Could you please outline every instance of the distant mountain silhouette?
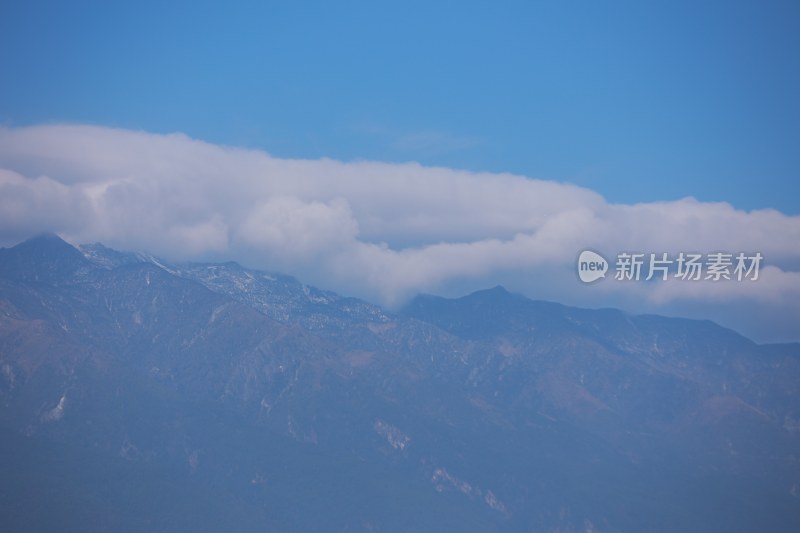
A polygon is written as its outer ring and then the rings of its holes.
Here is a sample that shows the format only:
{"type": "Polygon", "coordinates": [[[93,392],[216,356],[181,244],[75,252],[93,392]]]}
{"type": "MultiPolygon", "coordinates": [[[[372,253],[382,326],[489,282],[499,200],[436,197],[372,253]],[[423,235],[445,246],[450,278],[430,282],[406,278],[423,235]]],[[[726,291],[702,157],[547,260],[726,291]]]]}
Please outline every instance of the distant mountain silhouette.
{"type": "Polygon", "coordinates": [[[247,269],[237,264],[171,264],[144,254],[113,251],[99,243],[73,248],[55,235],[41,235],[0,253],[0,528],[5,531],[800,531],[800,344],[759,345],[712,322],[629,314],[613,309],[591,310],[532,300],[497,287],[453,300],[421,294],[396,314],[369,303],[305,285],[290,276],[247,269]]]}
{"type": "Polygon", "coordinates": [[[9,249],[0,249],[0,277],[14,280],[55,284],[72,279],[81,268],[86,268],[89,264],[85,257],[76,249],[54,234],[46,233],[38,236],[9,249]]]}

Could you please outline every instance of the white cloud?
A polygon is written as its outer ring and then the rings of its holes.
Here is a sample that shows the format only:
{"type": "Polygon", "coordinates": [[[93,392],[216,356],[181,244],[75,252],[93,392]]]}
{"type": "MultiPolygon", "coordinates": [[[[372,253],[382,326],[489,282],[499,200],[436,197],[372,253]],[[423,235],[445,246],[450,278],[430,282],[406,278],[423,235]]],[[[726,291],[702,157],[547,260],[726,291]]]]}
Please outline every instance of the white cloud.
{"type": "Polygon", "coordinates": [[[253,208],[236,231],[236,237],[243,244],[256,250],[261,249],[272,251],[277,260],[290,264],[296,261],[306,262],[350,246],[354,243],[358,232],[358,225],[352,214],[346,201],[337,198],[329,203],[317,201],[303,201],[293,196],[273,196],[253,208]]]}
{"type": "MultiPolygon", "coordinates": [[[[118,248],[148,251],[172,259],[232,258],[259,268],[283,270],[325,287],[392,304],[420,291],[436,291],[459,282],[486,287],[501,281],[532,296],[544,296],[575,304],[625,304],[639,311],[656,312],[695,302],[714,315],[714,304],[729,314],[731,306],[757,305],[800,321],[800,274],[790,271],[800,263],[800,218],[771,210],[741,211],[725,203],[705,203],[692,199],[631,205],[610,204],[594,191],[572,185],[507,174],[478,173],[408,164],[278,159],[260,151],[217,146],[176,134],[163,135],[83,125],[55,125],[24,128],[0,128],[0,239],[6,246],[42,230],[56,231],[74,242],[101,242],[118,248]],[[573,268],[578,252],[587,247],[612,255],[619,251],[661,252],[698,251],[762,252],[766,260],[761,280],[751,283],[599,283],[590,287],[579,284],[573,268]]],[[[800,333],[791,325],[771,337],[798,339],[800,333]]],[[[758,320],[769,320],[768,311],[758,320]]]]}

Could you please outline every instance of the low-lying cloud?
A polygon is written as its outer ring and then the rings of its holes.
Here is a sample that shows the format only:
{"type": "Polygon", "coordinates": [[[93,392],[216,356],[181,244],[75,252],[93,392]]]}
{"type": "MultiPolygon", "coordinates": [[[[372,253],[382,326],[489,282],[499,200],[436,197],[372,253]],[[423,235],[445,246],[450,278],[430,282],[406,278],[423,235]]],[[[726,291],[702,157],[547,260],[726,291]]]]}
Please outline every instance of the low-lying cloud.
{"type": "Polygon", "coordinates": [[[598,193],[578,186],[508,174],[480,173],[408,164],[279,159],[264,152],[213,145],[180,134],[164,135],[84,125],[52,125],[21,128],[0,128],[0,242],[8,246],[41,231],[55,231],[73,243],[101,242],[116,248],[146,251],[173,260],[235,259],[249,266],[297,274],[303,281],[395,306],[418,292],[438,292],[503,284],[527,294],[579,305],[618,305],[635,312],[658,312],[710,317],[762,340],[800,340],[800,302],[800,216],[789,216],[774,210],[741,211],[726,203],[705,203],[691,199],[630,205],[610,204],[598,193]],[[618,251],[661,252],[761,252],[765,259],[758,282],[621,282],[604,280],[590,286],[581,284],[574,272],[577,254],[586,247],[603,252],[611,260],[618,251]]]}

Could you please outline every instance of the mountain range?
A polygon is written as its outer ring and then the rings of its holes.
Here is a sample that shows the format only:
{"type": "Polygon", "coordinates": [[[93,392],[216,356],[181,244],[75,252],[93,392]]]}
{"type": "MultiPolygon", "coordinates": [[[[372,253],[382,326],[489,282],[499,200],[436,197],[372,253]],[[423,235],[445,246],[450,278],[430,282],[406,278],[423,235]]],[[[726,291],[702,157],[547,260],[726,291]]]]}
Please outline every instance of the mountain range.
{"type": "Polygon", "coordinates": [[[145,254],[115,251],[100,244],[74,246],[49,233],[0,251],[0,525],[2,531],[800,531],[800,343],[761,345],[713,322],[630,314],[614,309],[582,309],[526,298],[497,287],[454,299],[421,294],[398,312],[302,284],[293,277],[250,269],[235,263],[173,264],[145,254]]]}

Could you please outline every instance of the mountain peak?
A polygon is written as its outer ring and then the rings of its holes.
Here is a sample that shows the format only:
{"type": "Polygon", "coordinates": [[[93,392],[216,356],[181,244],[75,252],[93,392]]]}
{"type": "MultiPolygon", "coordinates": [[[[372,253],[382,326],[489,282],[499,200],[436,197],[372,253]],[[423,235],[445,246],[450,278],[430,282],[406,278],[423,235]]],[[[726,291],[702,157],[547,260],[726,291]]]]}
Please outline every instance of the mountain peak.
{"type": "Polygon", "coordinates": [[[509,299],[527,299],[527,298],[519,294],[511,292],[501,285],[496,286],[491,288],[479,290],[461,298],[463,299],[474,299],[500,301],[505,301],[509,299]]]}
{"type": "Polygon", "coordinates": [[[510,292],[500,284],[491,288],[483,289],[478,290],[463,296],[452,298],[424,293],[420,293],[411,300],[407,307],[413,307],[419,305],[424,305],[431,302],[463,302],[473,300],[495,300],[504,299],[509,297],[526,298],[523,296],[510,292]]]}
{"type": "Polygon", "coordinates": [[[58,235],[52,232],[43,232],[24,241],[13,247],[14,248],[41,246],[63,246],[72,247],[58,235]]]}
{"type": "Polygon", "coordinates": [[[472,294],[480,294],[503,295],[512,295],[506,288],[501,285],[498,285],[491,288],[477,291],[472,294]]]}
{"type": "Polygon", "coordinates": [[[34,281],[46,283],[57,283],[72,276],[78,269],[90,265],[81,252],[54,233],[42,233],[11,248],[0,249],[0,276],[17,280],[34,281]]]}

